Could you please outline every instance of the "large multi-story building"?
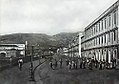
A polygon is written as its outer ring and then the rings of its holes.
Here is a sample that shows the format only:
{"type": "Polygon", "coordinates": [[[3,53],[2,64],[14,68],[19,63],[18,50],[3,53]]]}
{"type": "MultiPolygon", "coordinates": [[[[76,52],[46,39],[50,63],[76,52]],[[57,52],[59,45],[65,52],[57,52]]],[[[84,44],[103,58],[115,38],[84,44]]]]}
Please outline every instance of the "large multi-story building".
{"type": "Polygon", "coordinates": [[[81,37],[81,46],[82,44],[81,48],[82,56],[87,57],[91,57],[89,58],[93,57],[99,60],[101,60],[105,59],[107,63],[108,61],[110,64],[111,60],[111,59],[116,58],[118,61],[119,57],[118,52],[119,52],[118,43],[119,43],[119,39],[118,35],[119,31],[119,1],[118,1],[115,3],[104,12],[97,18],[85,28],[84,32],[84,36],[81,37]]]}
{"type": "Polygon", "coordinates": [[[82,32],[81,32],[76,35],[78,36],[75,36],[72,40],[70,44],[69,42],[68,49],[68,56],[71,57],[80,57],[81,55],[81,40],[82,32]]]}

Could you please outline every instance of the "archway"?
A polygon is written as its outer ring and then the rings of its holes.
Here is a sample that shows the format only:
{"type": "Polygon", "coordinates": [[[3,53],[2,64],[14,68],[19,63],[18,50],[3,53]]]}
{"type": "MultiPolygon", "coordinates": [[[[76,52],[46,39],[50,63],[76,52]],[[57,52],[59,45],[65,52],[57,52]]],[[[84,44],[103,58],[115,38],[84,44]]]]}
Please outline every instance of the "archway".
{"type": "Polygon", "coordinates": [[[6,57],[6,52],[2,51],[4,52],[0,52],[0,58],[2,58],[6,57]]]}

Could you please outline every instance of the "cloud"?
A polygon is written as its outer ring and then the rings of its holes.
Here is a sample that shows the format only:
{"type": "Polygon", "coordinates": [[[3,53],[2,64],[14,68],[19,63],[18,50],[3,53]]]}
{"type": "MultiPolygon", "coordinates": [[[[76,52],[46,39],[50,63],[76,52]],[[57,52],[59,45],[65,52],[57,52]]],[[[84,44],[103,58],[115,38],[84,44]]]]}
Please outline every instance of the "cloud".
{"type": "Polygon", "coordinates": [[[1,24],[0,29],[1,27],[1,34],[13,33],[20,32],[35,32],[51,34],[55,34],[61,32],[67,32],[78,31],[82,30],[98,16],[105,10],[115,2],[117,0],[0,0],[1,2],[1,24]]]}

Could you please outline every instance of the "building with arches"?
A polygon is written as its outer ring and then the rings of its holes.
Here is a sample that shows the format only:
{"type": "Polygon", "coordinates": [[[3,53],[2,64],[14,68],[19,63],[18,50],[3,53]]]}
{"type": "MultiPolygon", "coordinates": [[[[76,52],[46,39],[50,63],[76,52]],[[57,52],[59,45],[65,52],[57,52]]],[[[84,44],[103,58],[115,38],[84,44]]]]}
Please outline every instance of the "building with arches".
{"type": "Polygon", "coordinates": [[[118,37],[119,31],[119,1],[117,1],[97,18],[84,29],[84,34],[81,38],[81,55],[84,57],[91,58],[93,57],[99,60],[104,60],[109,63],[110,63],[113,58],[115,58],[118,62],[119,57],[118,52],[119,54],[119,47],[118,49],[119,39],[119,35],[118,37]]]}
{"type": "Polygon", "coordinates": [[[9,57],[7,58],[14,57],[18,57],[22,55],[23,56],[25,56],[25,44],[0,44],[0,58],[2,58],[9,57]]]}

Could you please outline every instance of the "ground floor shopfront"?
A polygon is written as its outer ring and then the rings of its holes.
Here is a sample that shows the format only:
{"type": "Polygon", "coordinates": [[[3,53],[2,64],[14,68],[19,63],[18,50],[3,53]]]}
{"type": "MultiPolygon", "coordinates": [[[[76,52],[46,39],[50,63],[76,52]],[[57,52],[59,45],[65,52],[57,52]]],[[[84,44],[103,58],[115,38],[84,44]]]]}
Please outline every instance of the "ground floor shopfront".
{"type": "Polygon", "coordinates": [[[112,45],[114,46],[102,47],[103,48],[99,47],[101,48],[96,48],[83,51],[81,52],[83,53],[81,53],[83,57],[89,58],[93,58],[98,60],[99,61],[103,61],[104,60],[109,63],[111,63],[112,59],[116,59],[116,63],[118,64],[119,57],[118,53],[119,55],[119,47],[116,45],[112,45]]]}

